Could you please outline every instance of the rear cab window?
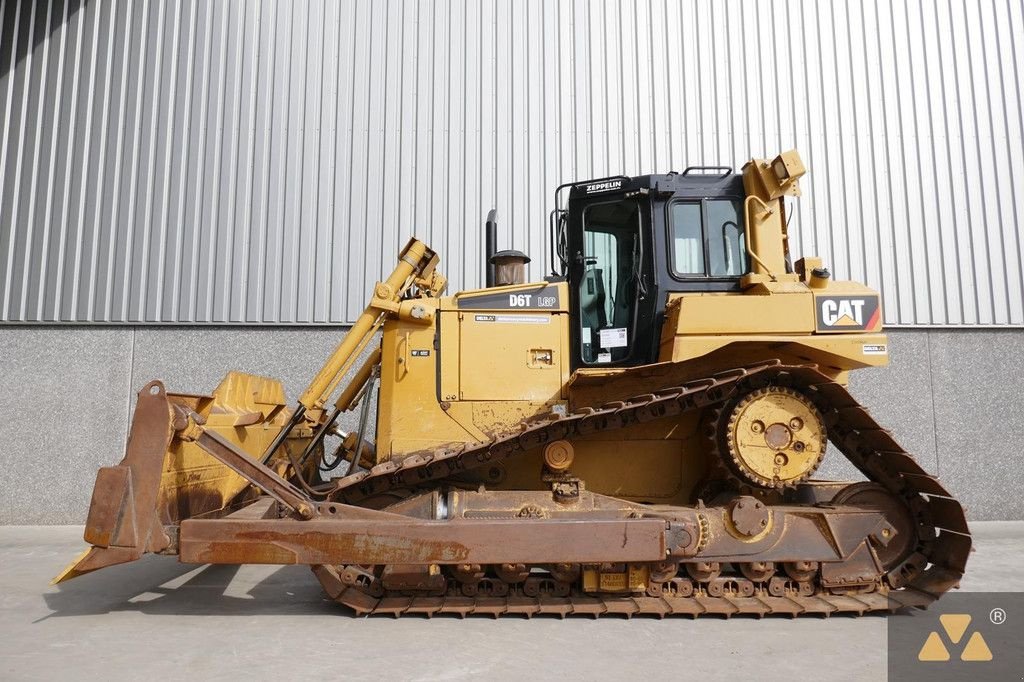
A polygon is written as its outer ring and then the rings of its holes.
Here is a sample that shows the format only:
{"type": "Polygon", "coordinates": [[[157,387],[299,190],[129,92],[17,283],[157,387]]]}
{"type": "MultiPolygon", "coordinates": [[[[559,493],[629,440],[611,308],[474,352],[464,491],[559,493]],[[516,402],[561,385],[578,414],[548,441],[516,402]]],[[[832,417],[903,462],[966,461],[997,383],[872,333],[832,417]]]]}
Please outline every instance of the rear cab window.
{"type": "Polygon", "coordinates": [[[742,200],[730,198],[706,198],[697,200],[676,200],[669,204],[670,265],[673,276],[680,279],[701,278],[739,278],[750,269],[746,250],[742,200]]]}

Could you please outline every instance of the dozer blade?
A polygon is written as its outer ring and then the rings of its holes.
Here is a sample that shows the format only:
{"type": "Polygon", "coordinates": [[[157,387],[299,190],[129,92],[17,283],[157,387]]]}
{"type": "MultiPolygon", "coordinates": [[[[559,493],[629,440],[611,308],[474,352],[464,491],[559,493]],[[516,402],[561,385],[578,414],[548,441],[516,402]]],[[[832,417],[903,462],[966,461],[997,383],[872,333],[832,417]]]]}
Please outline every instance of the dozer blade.
{"type": "Polygon", "coordinates": [[[133,561],[149,552],[178,553],[172,529],[185,519],[222,514],[246,500],[239,498],[259,488],[304,518],[314,513],[308,497],[280,476],[288,466],[283,460],[265,466],[259,459],[290,418],[280,381],[239,372],[229,372],[210,396],[168,392],[160,381],[149,382],[139,393],[125,455],[119,465],[99,469],[83,538],[93,546],[54,579],[54,584],[106,566],[133,561]]]}
{"type": "Polygon", "coordinates": [[[158,517],[157,504],[164,458],[173,437],[172,410],[163,383],[154,380],[140,390],[124,458],[118,465],[101,468],[97,475],[83,538],[93,546],[85,551],[51,582],[55,584],[104,567],[137,560],[146,552],[157,552],[169,546],[170,541],[158,517]]]}

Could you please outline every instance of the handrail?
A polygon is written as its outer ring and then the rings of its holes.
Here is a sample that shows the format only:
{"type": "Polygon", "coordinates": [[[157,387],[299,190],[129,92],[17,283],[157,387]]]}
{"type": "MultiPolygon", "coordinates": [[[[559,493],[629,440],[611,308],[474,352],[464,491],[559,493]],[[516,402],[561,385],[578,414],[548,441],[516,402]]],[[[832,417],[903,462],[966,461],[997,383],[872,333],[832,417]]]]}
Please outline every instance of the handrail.
{"type": "Polygon", "coordinates": [[[759,257],[753,250],[751,244],[750,226],[751,214],[749,203],[753,200],[757,200],[766,211],[771,212],[773,209],[756,195],[750,195],[745,199],[744,206],[744,215],[745,225],[744,229],[745,241],[745,246],[748,256],[764,269],[765,273],[770,277],[773,282],[778,280],[771,270],[759,257]]]}
{"type": "MultiPolygon", "coordinates": [[[[722,171],[719,175],[722,177],[726,177],[733,174],[733,168],[728,166],[690,166],[685,168],[681,175],[686,176],[691,174],[691,171],[722,171]]],[[[708,173],[701,173],[701,175],[712,175],[708,173]]]]}

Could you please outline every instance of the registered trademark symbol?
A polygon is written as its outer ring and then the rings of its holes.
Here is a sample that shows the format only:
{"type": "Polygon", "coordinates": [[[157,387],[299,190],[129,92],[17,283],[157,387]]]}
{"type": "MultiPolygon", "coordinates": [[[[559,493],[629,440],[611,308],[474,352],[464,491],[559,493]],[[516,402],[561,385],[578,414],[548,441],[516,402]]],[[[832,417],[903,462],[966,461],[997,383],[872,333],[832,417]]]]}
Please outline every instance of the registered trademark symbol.
{"type": "Polygon", "coordinates": [[[1004,623],[1006,619],[1006,612],[1001,608],[998,607],[991,610],[989,615],[991,623],[998,625],[1004,623]]]}

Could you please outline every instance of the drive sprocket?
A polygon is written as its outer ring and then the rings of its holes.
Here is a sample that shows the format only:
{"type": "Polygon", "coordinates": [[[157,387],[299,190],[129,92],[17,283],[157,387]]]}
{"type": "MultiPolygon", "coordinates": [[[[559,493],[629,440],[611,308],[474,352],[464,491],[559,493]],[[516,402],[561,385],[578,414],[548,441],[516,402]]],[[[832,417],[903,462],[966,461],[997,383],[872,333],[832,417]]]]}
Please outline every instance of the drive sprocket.
{"type": "Polygon", "coordinates": [[[717,422],[717,433],[720,453],[727,468],[742,481],[761,488],[780,489],[794,486],[812,476],[822,461],[827,443],[827,434],[821,414],[807,396],[789,388],[778,386],[768,386],[751,391],[728,405],[720,412],[717,422]]]}

